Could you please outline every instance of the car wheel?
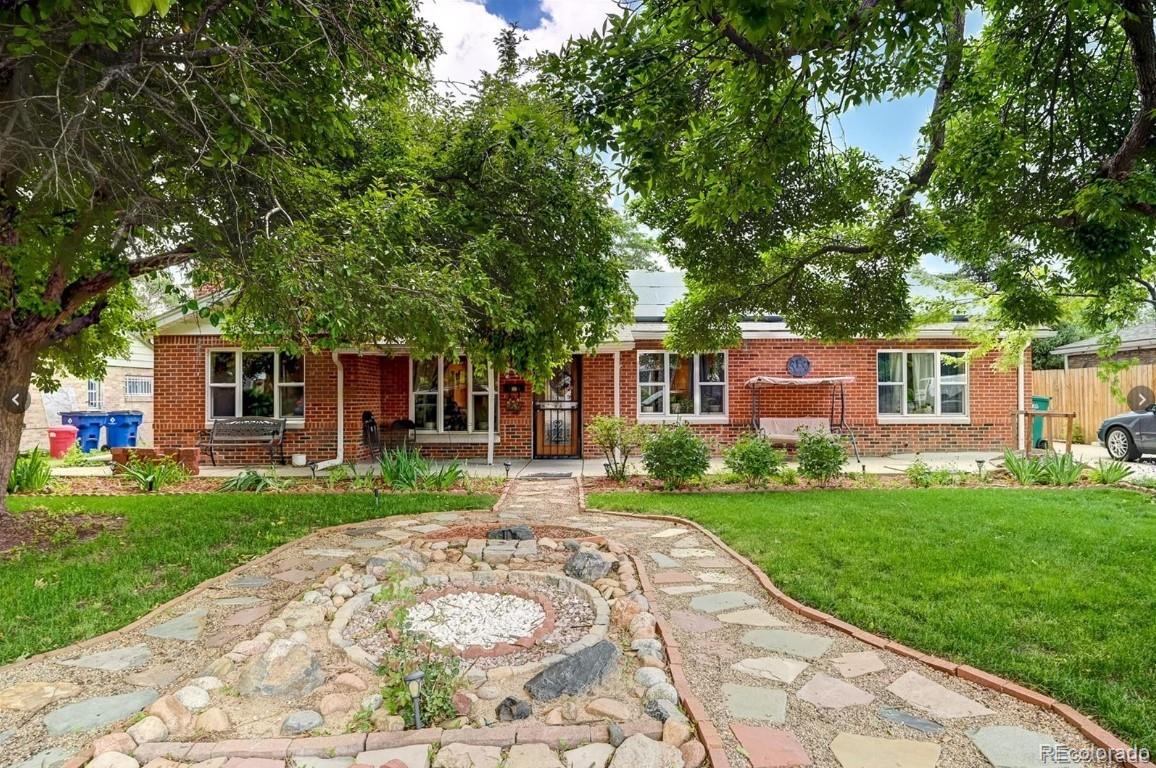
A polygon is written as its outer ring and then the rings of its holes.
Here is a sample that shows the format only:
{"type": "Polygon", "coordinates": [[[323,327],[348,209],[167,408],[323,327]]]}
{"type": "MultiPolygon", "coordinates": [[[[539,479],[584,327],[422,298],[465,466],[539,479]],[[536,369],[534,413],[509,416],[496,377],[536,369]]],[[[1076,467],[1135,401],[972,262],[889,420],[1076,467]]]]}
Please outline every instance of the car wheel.
{"type": "Polygon", "coordinates": [[[1115,427],[1110,429],[1105,437],[1105,446],[1110,456],[1116,460],[1133,461],[1139,458],[1140,454],[1129,432],[1124,427],[1115,427]]]}

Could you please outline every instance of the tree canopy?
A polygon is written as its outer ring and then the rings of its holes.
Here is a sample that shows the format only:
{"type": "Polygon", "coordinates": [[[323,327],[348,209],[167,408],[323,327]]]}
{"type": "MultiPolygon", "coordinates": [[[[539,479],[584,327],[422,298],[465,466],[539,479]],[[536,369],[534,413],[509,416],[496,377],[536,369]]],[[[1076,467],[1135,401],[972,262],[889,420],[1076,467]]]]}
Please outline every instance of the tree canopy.
{"type": "Polygon", "coordinates": [[[989,319],[999,327],[1020,329],[1060,320],[1065,299],[1082,297],[1093,328],[1131,318],[1152,287],[1155,270],[1151,255],[1156,206],[1152,149],[1153,111],[1156,106],[1156,41],[1151,0],[835,0],[659,0],[631,6],[608,21],[603,30],[573,43],[549,64],[554,87],[572,101],[576,118],[592,145],[616,158],[625,185],[640,198],[639,217],[660,232],[672,264],[687,270],[689,295],[670,312],[675,346],[699,350],[734,341],[740,316],[779,312],[798,333],[833,338],[901,334],[917,317],[906,280],[925,254],[943,254],[955,262],[993,309],[989,319]],[[861,104],[916,94],[933,94],[917,157],[894,168],[838,139],[838,118],[861,104]],[[975,34],[964,31],[969,14],[975,34]]]}
{"type": "MultiPolygon", "coordinates": [[[[580,345],[596,343],[624,313],[629,297],[615,243],[604,170],[582,150],[566,112],[520,72],[512,32],[502,37],[502,70],[481,80],[475,96],[460,104],[434,98],[426,65],[438,49],[437,34],[418,18],[411,0],[180,2],[164,0],[31,0],[0,6],[0,392],[51,382],[58,372],[100,377],[104,356],[123,350],[138,305],[129,283],[179,266],[195,283],[232,296],[228,306],[189,306],[223,319],[236,338],[300,348],[392,341],[432,354],[457,347],[543,375],[580,345]]],[[[22,415],[0,412],[0,506],[22,427],[22,415]]]]}

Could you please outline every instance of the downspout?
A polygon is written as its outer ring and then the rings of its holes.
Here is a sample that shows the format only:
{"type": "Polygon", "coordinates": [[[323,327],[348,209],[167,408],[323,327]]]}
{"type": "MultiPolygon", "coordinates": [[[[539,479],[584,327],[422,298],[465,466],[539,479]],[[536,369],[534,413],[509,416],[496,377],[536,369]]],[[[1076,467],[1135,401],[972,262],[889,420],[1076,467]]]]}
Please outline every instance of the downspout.
{"type": "Polygon", "coordinates": [[[1025,409],[1025,373],[1024,360],[1025,352],[1021,352],[1021,357],[1018,368],[1018,404],[1017,427],[1018,451],[1025,451],[1026,447],[1025,424],[1026,418],[1022,413],[1025,409]]]}
{"type": "Polygon", "coordinates": [[[337,434],[336,457],[332,459],[319,462],[313,466],[314,472],[336,466],[344,463],[344,424],[345,420],[344,407],[344,374],[343,365],[340,360],[338,352],[334,350],[331,355],[336,368],[337,382],[337,434]]]}
{"type": "Polygon", "coordinates": [[[499,400],[496,396],[495,381],[494,371],[492,365],[488,365],[488,391],[487,428],[487,465],[493,465],[494,461],[495,419],[495,411],[498,406],[499,400]]]}
{"type": "Polygon", "coordinates": [[[621,353],[617,349],[614,353],[613,399],[614,403],[614,417],[621,417],[620,374],[620,367],[621,353]]]}

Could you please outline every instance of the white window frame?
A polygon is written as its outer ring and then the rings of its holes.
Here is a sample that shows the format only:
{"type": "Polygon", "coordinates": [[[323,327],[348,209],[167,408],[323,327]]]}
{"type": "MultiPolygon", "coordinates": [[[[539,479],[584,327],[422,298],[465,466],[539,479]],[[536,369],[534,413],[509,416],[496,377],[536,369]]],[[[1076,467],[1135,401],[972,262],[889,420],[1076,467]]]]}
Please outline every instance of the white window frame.
{"type": "Polygon", "coordinates": [[[125,375],[123,382],[123,392],[125,400],[148,400],[153,398],[154,390],[154,381],[152,377],[133,375],[125,375]]]}
{"type": "Polygon", "coordinates": [[[875,394],[877,417],[877,424],[933,424],[937,423],[970,424],[970,366],[965,357],[967,351],[960,349],[878,349],[876,355],[876,390],[875,394]],[[906,357],[911,354],[934,354],[935,395],[934,414],[907,414],[907,378],[908,362],[906,357]],[[946,356],[962,359],[964,382],[963,413],[959,414],[951,413],[945,414],[941,412],[942,403],[941,359],[946,356]],[[901,366],[902,382],[881,382],[878,377],[879,367],[879,356],[883,354],[897,354],[902,356],[901,366]],[[882,386],[898,387],[902,394],[900,398],[901,414],[879,413],[879,391],[882,386]]]}
{"type": "Polygon", "coordinates": [[[456,437],[467,436],[487,436],[488,429],[474,430],[475,418],[474,397],[480,395],[488,395],[488,406],[492,414],[495,434],[495,442],[497,442],[498,421],[497,400],[494,374],[492,366],[487,365],[487,389],[475,389],[474,362],[467,356],[456,356],[465,357],[467,366],[466,376],[470,386],[467,398],[467,429],[450,431],[444,430],[444,399],[442,395],[444,388],[445,356],[440,355],[435,358],[437,362],[436,386],[434,390],[414,390],[415,369],[417,362],[411,355],[409,369],[409,419],[414,422],[416,413],[416,398],[417,394],[436,395],[436,428],[430,431],[419,424],[414,430],[419,440],[436,436],[456,437]]]}
{"type": "Polygon", "coordinates": [[[304,368],[307,363],[304,355],[302,355],[302,371],[303,380],[299,382],[281,382],[280,377],[280,359],[282,351],[272,348],[243,349],[232,347],[215,347],[207,350],[205,356],[205,404],[206,424],[210,427],[215,420],[242,417],[243,390],[242,385],[243,370],[241,357],[243,354],[270,353],[274,354],[273,367],[274,393],[273,418],[285,418],[287,428],[302,429],[305,424],[305,416],[281,417],[277,416],[281,409],[281,392],[283,386],[298,386],[304,389],[303,397],[306,409],[308,405],[308,393],[305,380],[306,376],[304,368]],[[215,383],[211,381],[213,355],[220,353],[234,353],[234,383],[215,383]],[[234,416],[214,417],[212,413],[212,392],[214,388],[233,388],[235,395],[234,416]]]}
{"type": "Polygon", "coordinates": [[[670,413],[670,384],[669,377],[670,357],[680,355],[666,350],[638,350],[635,357],[636,413],[639,422],[661,423],[680,421],[695,423],[729,423],[729,352],[725,350],[708,353],[723,356],[724,378],[719,382],[701,382],[698,379],[701,354],[686,355],[680,356],[691,361],[691,383],[694,405],[693,413],[670,413]],[[662,357],[663,382],[642,382],[641,377],[641,368],[640,363],[642,355],[658,355],[662,357]],[[702,413],[701,386],[720,386],[723,390],[723,409],[721,413],[702,413]],[[663,386],[662,413],[646,413],[642,411],[643,387],[654,387],[663,386]]]}
{"type": "Polygon", "coordinates": [[[103,382],[99,380],[88,379],[86,385],[86,401],[88,409],[96,410],[100,410],[104,408],[103,391],[103,382]]]}

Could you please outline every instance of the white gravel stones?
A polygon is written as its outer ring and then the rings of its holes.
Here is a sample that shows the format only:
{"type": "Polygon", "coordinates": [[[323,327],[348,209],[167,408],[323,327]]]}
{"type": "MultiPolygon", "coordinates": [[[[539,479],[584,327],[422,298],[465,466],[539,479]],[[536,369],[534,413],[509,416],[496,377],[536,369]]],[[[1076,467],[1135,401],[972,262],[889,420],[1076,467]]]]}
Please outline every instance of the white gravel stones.
{"type": "Polygon", "coordinates": [[[407,618],[407,628],[427,636],[440,645],[453,647],[460,650],[470,646],[492,647],[500,643],[511,643],[532,634],[545,620],[545,613],[537,602],[511,594],[495,594],[467,591],[446,595],[416,605],[411,609],[407,618]]]}

